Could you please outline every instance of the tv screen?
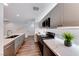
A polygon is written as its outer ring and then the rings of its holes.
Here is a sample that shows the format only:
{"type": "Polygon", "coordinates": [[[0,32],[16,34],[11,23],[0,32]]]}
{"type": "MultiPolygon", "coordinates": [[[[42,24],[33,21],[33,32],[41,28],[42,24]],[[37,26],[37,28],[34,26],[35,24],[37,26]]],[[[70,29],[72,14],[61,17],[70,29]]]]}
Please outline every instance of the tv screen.
{"type": "Polygon", "coordinates": [[[42,26],[45,27],[50,27],[50,18],[47,18],[44,22],[43,20],[42,26]]]}

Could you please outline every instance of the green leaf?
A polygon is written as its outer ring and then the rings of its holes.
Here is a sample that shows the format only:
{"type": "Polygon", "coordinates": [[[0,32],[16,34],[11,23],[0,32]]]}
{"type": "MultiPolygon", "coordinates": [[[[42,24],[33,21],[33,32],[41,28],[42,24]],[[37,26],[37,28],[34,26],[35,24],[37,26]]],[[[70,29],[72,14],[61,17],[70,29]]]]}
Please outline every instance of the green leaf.
{"type": "Polygon", "coordinates": [[[74,35],[72,33],[68,32],[64,32],[63,35],[63,37],[66,41],[70,42],[74,39],[74,35]]]}

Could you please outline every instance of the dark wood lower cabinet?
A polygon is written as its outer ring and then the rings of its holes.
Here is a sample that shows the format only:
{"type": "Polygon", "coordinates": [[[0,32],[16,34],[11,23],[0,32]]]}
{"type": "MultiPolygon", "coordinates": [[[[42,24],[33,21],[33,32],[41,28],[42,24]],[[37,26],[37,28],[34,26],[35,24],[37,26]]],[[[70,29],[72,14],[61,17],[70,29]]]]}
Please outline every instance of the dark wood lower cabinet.
{"type": "Polygon", "coordinates": [[[56,56],[48,47],[48,46],[42,41],[46,39],[41,37],[42,36],[36,36],[38,37],[37,41],[38,39],[38,43],[41,53],[42,56],[56,56]]]}
{"type": "Polygon", "coordinates": [[[43,46],[39,41],[38,44],[41,52],[41,56],[43,56],[43,46]]]}
{"type": "Polygon", "coordinates": [[[56,56],[44,43],[43,48],[43,56],[56,56]]]}

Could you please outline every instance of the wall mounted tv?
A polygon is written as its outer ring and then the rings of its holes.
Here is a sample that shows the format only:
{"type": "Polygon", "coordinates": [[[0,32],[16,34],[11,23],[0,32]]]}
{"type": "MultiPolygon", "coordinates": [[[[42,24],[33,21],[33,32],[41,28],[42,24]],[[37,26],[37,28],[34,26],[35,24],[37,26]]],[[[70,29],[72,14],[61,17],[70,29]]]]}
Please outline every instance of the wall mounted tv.
{"type": "Polygon", "coordinates": [[[48,18],[44,21],[43,20],[42,27],[50,27],[50,17],[48,18]]]}

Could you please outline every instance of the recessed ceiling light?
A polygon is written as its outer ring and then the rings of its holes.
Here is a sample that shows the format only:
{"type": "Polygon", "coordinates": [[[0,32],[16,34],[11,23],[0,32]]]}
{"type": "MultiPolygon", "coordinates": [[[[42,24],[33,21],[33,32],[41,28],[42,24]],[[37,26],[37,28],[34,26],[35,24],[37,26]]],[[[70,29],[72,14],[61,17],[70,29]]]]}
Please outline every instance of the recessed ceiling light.
{"type": "Polygon", "coordinates": [[[6,6],[8,6],[8,3],[2,3],[6,6]]]}
{"type": "Polygon", "coordinates": [[[20,16],[18,13],[16,16],[20,16]]]}

